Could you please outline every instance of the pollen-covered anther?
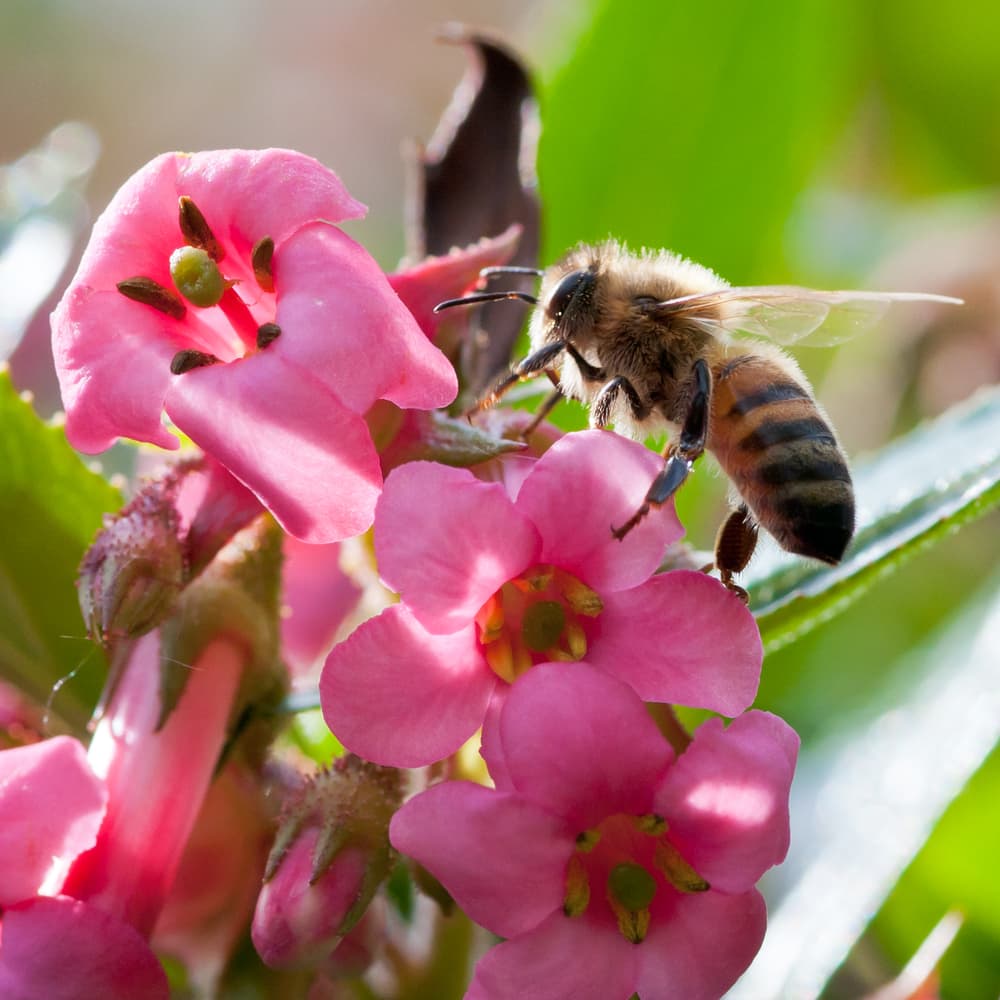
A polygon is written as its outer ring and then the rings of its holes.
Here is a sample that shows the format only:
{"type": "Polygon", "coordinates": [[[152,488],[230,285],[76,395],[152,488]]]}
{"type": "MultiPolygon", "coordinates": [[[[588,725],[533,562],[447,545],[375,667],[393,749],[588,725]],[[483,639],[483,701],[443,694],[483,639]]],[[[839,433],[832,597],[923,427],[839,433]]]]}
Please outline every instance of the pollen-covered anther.
{"type": "Polygon", "coordinates": [[[667,821],[662,817],[654,813],[650,813],[645,815],[635,817],[635,826],[641,832],[653,836],[661,836],[667,832],[668,826],[667,821]]]}
{"type": "Polygon", "coordinates": [[[201,211],[189,196],[183,195],[178,199],[179,209],[178,220],[182,235],[188,245],[203,250],[216,262],[220,262],[225,256],[225,251],[219,243],[201,211]]]}
{"type": "Polygon", "coordinates": [[[580,833],[576,838],[576,850],[584,854],[592,852],[596,846],[600,843],[601,837],[600,831],[596,829],[589,829],[580,833]]]}
{"type": "Polygon", "coordinates": [[[607,882],[607,899],[616,918],[620,933],[631,943],[640,943],[648,932],[650,920],[650,906],[656,894],[656,883],[654,877],[638,863],[626,862],[617,865],[609,872],[607,882]]]}
{"type": "Polygon", "coordinates": [[[170,367],[171,373],[175,375],[180,375],[197,368],[219,363],[220,359],[209,353],[189,349],[177,352],[172,359],[170,367]]]}
{"type": "Polygon", "coordinates": [[[560,589],[571,609],[578,614],[588,617],[595,617],[600,614],[603,609],[603,603],[599,595],[591,588],[578,579],[568,574],[561,574],[560,583],[560,589]]]}
{"type": "Polygon", "coordinates": [[[194,246],[185,246],[175,249],[170,256],[170,269],[171,277],[178,292],[188,301],[198,307],[207,308],[218,304],[231,283],[226,281],[215,262],[207,251],[194,246]]]}
{"type": "Polygon", "coordinates": [[[679,892],[686,893],[697,893],[707,891],[711,886],[683,857],[674,845],[664,838],[656,846],[654,856],[654,865],[679,892]]]}
{"type": "Polygon", "coordinates": [[[572,855],[567,864],[565,880],[566,888],[563,905],[563,911],[567,916],[575,917],[584,913],[589,905],[590,897],[590,886],[586,868],[578,856],[572,855]]]}
{"type": "Polygon", "coordinates": [[[266,292],[274,292],[272,261],[275,246],[272,237],[266,236],[255,242],[251,252],[251,263],[255,279],[259,287],[266,292]]]}
{"type": "Polygon", "coordinates": [[[281,334],[281,328],[278,324],[271,322],[263,324],[258,328],[256,342],[258,349],[263,349],[276,340],[281,334]]]}
{"type": "Polygon", "coordinates": [[[186,312],[186,307],[174,292],[161,285],[152,279],[144,276],[137,276],[120,281],[116,284],[117,290],[128,299],[153,307],[162,313],[176,319],[182,319],[186,312]]]}

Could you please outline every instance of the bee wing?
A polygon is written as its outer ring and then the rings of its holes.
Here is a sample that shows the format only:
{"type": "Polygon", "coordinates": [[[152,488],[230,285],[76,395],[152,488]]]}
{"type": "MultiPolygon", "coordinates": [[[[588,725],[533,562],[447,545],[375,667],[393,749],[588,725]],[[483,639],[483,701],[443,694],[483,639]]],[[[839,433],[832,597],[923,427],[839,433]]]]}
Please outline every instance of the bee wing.
{"type": "Polygon", "coordinates": [[[929,293],[893,293],[858,291],[820,291],[793,286],[731,287],[706,294],[694,295],[659,303],[658,314],[666,318],[672,315],[703,319],[733,334],[764,338],[785,345],[798,343],[819,346],[838,344],[874,326],[884,315],[894,301],[918,301],[962,304],[962,300],[929,293]]]}

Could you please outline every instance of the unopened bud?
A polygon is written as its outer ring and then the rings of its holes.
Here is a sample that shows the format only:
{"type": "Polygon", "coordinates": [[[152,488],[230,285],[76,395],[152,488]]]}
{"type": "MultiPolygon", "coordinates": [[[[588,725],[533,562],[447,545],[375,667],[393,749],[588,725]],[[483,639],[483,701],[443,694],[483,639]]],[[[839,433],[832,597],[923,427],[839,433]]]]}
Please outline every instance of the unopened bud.
{"type": "Polygon", "coordinates": [[[253,943],[264,962],[273,967],[314,965],[324,961],[358,922],[396,859],[388,839],[388,824],[402,797],[398,772],[367,763],[352,755],[339,760],[333,770],[319,773],[288,802],[267,867],[264,886],[258,900],[252,928],[253,943]]]}
{"type": "Polygon", "coordinates": [[[104,527],[84,556],[77,583],[79,600],[84,619],[92,636],[103,644],[115,639],[137,638],[160,624],[172,610],[185,581],[184,554],[179,534],[180,520],[168,490],[162,483],[152,483],[118,514],[107,518],[104,527]]]}

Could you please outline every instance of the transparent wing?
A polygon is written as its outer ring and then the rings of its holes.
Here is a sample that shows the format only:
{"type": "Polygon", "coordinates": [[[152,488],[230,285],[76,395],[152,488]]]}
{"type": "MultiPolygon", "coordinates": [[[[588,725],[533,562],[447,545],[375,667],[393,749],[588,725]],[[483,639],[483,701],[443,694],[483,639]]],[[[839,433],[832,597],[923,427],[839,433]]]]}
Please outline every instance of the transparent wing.
{"type": "Polygon", "coordinates": [[[840,343],[874,326],[884,315],[893,302],[905,301],[962,304],[962,300],[929,293],[891,293],[860,291],[820,291],[792,286],[731,287],[706,294],[694,295],[658,303],[656,313],[666,319],[672,315],[705,320],[733,334],[769,339],[779,344],[806,344],[814,346],[826,346],[840,343]]]}

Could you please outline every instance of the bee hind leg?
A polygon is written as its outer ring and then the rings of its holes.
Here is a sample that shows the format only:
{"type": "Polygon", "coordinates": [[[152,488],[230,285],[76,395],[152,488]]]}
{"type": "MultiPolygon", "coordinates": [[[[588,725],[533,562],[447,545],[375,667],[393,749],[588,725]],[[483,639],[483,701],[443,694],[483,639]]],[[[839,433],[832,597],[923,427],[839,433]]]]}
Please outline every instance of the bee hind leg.
{"type": "Polygon", "coordinates": [[[708,433],[711,396],[711,376],[707,363],[700,358],[694,365],[692,376],[693,388],[679,438],[667,448],[665,466],[652,483],[641,506],[624,524],[617,528],[611,527],[614,537],[621,540],[647,515],[651,507],[660,507],[676,493],[688,476],[695,462],[704,451],[708,433]]]}
{"type": "Polygon", "coordinates": [[[746,590],[733,581],[734,574],[740,573],[747,565],[756,547],[758,532],[757,525],[745,504],[731,512],[720,528],[716,538],[715,551],[715,565],[719,569],[721,582],[745,603],[749,603],[749,596],[746,590]]]}

